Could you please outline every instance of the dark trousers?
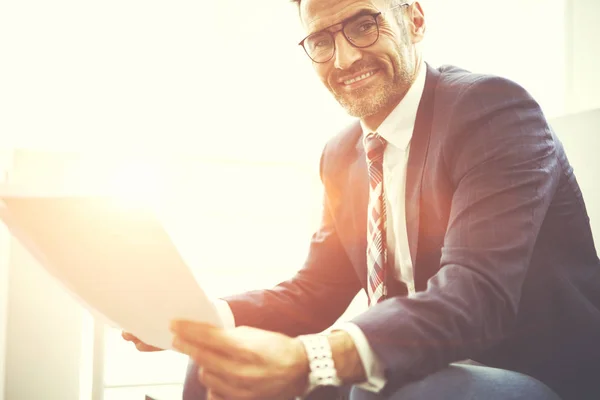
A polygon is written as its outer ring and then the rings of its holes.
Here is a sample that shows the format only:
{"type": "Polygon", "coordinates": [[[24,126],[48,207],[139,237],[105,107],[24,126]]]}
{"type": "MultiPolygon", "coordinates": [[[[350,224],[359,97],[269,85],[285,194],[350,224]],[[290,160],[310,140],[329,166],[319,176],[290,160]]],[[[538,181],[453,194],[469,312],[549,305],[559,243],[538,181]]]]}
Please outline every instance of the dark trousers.
{"type": "MultiPolygon", "coordinates": [[[[528,376],[516,372],[482,366],[459,364],[453,364],[448,367],[428,376],[421,380],[407,384],[390,395],[384,396],[363,390],[357,387],[341,388],[326,388],[309,396],[308,400],[331,400],[340,399],[361,400],[468,400],[474,399],[497,400],[561,400],[549,388],[540,382],[528,376]]],[[[198,379],[198,367],[190,362],[188,369],[183,395],[183,400],[206,400],[206,390],[200,383],[198,379]]]]}

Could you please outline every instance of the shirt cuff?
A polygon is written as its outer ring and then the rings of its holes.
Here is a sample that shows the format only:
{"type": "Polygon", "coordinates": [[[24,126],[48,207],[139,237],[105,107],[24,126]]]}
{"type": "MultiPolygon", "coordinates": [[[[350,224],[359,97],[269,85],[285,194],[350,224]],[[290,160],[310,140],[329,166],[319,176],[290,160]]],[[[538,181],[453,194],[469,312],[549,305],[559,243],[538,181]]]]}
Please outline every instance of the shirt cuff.
{"type": "Polygon", "coordinates": [[[358,351],[367,379],[365,382],[354,385],[365,390],[376,393],[382,390],[386,383],[383,365],[371,348],[365,335],[359,327],[355,324],[347,322],[339,325],[333,330],[342,330],[348,333],[352,339],[358,351]]]}
{"type": "Polygon", "coordinates": [[[219,316],[223,324],[223,328],[228,329],[235,328],[235,319],[232,311],[226,300],[218,299],[213,302],[213,306],[214,305],[219,316]]]}

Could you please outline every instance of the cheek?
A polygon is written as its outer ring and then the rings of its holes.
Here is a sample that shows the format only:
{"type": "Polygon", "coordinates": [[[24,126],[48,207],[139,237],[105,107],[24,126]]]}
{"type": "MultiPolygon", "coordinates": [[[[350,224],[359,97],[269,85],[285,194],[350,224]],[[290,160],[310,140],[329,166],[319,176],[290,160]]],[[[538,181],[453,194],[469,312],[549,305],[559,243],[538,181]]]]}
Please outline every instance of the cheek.
{"type": "Polygon", "coordinates": [[[402,57],[398,50],[397,46],[393,42],[383,36],[378,43],[378,47],[374,52],[374,56],[378,59],[379,63],[391,72],[394,68],[394,65],[399,62],[402,57]]]}

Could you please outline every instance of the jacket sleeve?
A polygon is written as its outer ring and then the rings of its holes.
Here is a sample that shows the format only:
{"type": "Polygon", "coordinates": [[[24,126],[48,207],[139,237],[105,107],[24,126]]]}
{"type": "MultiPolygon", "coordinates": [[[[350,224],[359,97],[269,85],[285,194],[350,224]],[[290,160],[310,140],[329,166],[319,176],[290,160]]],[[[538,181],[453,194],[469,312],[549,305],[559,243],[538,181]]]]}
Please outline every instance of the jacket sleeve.
{"type": "MultiPolygon", "coordinates": [[[[230,306],[234,316],[236,326],[250,326],[283,333],[291,336],[320,332],[329,327],[341,316],[359,290],[361,285],[342,245],[338,237],[332,215],[333,202],[329,201],[331,195],[326,184],[320,227],[311,239],[308,256],[302,269],[296,273],[294,277],[269,290],[258,290],[224,298],[230,306]]],[[[321,158],[321,178],[324,182],[323,170],[327,151],[326,147],[321,158]]],[[[265,238],[265,256],[268,256],[268,238],[265,238]]]]}
{"type": "Polygon", "coordinates": [[[374,352],[383,363],[386,379],[397,387],[420,378],[457,361],[474,357],[507,337],[513,327],[519,307],[521,291],[537,236],[558,183],[560,170],[552,134],[538,105],[521,87],[505,79],[485,77],[471,84],[458,99],[444,148],[447,170],[455,188],[451,201],[450,216],[441,251],[440,269],[428,282],[426,290],[409,297],[387,299],[353,320],[366,335],[374,352]]]}

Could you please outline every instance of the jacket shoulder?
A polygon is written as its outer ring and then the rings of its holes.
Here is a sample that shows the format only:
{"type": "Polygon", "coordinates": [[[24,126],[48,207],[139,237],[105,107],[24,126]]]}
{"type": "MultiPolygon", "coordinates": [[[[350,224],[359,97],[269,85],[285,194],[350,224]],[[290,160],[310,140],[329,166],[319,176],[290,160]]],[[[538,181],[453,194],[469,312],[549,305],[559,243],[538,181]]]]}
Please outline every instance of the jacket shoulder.
{"type": "Polygon", "coordinates": [[[355,121],[338,132],[327,141],[324,151],[331,152],[337,154],[345,154],[355,149],[362,135],[362,129],[359,122],[355,121]]]}
{"type": "Polygon", "coordinates": [[[476,73],[451,65],[443,65],[437,68],[440,75],[437,91],[446,99],[450,96],[458,100],[466,97],[482,97],[488,99],[498,99],[504,97],[511,97],[518,96],[528,98],[532,97],[521,85],[510,79],[491,74],[476,73]]]}
{"type": "Polygon", "coordinates": [[[329,139],[324,148],[321,157],[320,169],[322,177],[324,173],[330,174],[339,168],[342,168],[353,160],[357,153],[357,147],[362,136],[362,128],[357,120],[343,129],[329,139]]]}

